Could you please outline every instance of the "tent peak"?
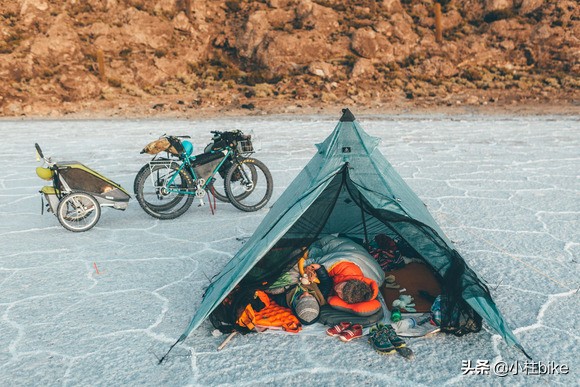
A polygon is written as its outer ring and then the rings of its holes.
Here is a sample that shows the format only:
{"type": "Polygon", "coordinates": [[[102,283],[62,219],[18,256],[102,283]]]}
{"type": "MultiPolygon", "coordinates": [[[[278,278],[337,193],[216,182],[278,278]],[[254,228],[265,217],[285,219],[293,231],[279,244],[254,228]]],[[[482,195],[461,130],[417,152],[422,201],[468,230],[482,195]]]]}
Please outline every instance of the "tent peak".
{"type": "Polygon", "coordinates": [[[343,114],[341,118],[340,117],[340,122],[352,122],[356,119],[352,112],[347,108],[341,110],[343,114]]]}

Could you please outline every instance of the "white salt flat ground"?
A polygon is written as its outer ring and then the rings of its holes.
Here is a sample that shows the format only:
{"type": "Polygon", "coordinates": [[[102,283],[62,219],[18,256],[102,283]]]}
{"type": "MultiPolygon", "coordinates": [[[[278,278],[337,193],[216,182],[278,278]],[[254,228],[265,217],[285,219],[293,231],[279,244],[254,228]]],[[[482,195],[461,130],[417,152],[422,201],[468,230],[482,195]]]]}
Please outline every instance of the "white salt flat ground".
{"type": "Polygon", "coordinates": [[[269,166],[276,184],[272,204],[315,152],[314,143],[322,141],[334,128],[340,114],[335,117],[286,117],[238,118],[186,121],[0,121],[2,139],[0,189],[0,386],[65,386],[306,385],[490,385],[575,385],[578,381],[580,337],[579,265],[580,249],[580,117],[358,116],[364,130],[383,139],[380,149],[425,203],[472,268],[490,285],[493,297],[519,339],[535,361],[569,366],[569,375],[493,375],[494,363],[523,364],[526,359],[488,330],[460,338],[442,335],[408,341],[416,353],[416,361],[376,354],[365,339],[346,344],[322,334],[256,334],[236,337],[222,352],[215,351],[226,336],[213,337],[211,324],[205,322],[159,366],[157,360],[184,330],[197,307],[209,278],[219,272],[261,221],[268,208],[248,214],[222,203],[214,216],[207,207],[194,207],[175,221],[158,221],[143,212],[133,197],[126,212],[104,209],[98,225],[88,232],[75,234],[63,229],[52,214],[41,215],[39,188],[44,184],[35,174],[34,141],[57,160],[79,160],[132,191],[134,175],[149,158],[138,153],[143,146],[164,133],[191,135],[198,151],[210,140],[209,130],[241,129],[259,135],[263,149],[255,155],[269,166]],[[463,375],[462,364],[489,361],[490,375],[463,375]]]}

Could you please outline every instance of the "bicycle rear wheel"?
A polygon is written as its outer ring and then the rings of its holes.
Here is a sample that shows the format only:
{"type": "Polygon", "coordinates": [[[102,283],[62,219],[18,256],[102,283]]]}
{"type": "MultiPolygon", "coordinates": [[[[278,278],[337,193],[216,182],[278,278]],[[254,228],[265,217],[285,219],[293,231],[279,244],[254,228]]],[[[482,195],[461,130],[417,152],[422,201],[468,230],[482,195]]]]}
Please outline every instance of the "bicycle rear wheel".
{"type": "Polygon", "coordinates": [[[135,195],[141,207],[150,215],[159,219],[173,219],[178,217],[187,211],[193,202],[195,189],[193,179],[188,171],[183,169],[179,171],[179,166],[174,163],[152,165],[148,164],[143,167],[135,179],[135,195]]]}
{"type": "Polygon", "coordinates": [[[271,197],[273,189],[273,180],[270,172],[266,166],[259,160],[251,158],[246,158],[235,162],[228,172],[225,179],[225,190],[232,204],[237,208],[243,211],[249,212],[256,211],[265,206],[271,197]]]}

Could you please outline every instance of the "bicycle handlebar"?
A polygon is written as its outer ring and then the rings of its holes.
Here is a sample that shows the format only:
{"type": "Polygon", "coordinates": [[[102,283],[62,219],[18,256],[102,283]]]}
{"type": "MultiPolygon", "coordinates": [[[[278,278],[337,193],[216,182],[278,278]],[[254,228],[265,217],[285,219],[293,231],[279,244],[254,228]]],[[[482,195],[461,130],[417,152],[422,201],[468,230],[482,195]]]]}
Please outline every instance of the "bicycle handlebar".
{"type": "Polygon", "coordinates": [[[218,135],[222,136],[223,135],[230,134],[235,136],[239,136],[243,137],[244,135],[242,131],[240,130],[222,131],[213,130],[209,132],[215,135],[218,135]]]}
{"type": "Polygon", "coordinates": [[[38,143],[35,143],[35,147],[40,157],[44,159],[44,156],[42,151],[38,143]]]}
{"type": "Polygon", "coordinates": [[[177,138],[191,138],[191,136],[187,135],[174,135],[168,136],[165,132],[160,138],[174,137],[177,138]]]}

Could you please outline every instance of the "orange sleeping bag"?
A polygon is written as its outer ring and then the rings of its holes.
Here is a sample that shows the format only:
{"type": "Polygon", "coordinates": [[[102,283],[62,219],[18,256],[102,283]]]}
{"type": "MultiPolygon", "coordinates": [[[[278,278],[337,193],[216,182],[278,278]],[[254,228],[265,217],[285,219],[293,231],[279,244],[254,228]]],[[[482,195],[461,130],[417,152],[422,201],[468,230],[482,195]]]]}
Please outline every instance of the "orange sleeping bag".
{"type": "Polygon", "coordinates": [[[271,328],[280,328],[287,332],[298,333],[301,329],[301,325],[299,321],[289,308],[282,307],[271,300],[265,292],[258,290],[255,295],[264,303],[265,307],[256,312],[251,305],[247,306],[236,322],[240,326],[245,327],[251,330],[255,329],[260,330],[271,328]]]}
{"type": "Polygon", "coordinates": [[[381,304],[377,299],[379,289],[377,283],[373,280],[364,276],[362,270],[354,263],[346,261],[341,261],[332,266],[328,272],[335,285],[336,284],[350,280],[359,280],[368,284],[372,291],[372,295],[371,300],[353,304],[349,304],[336,295],[330,296],[327,301],[329,305],[336,309],[341,310],[362,316],[370,316],[377,312],[381,309],[381,304]]]}

